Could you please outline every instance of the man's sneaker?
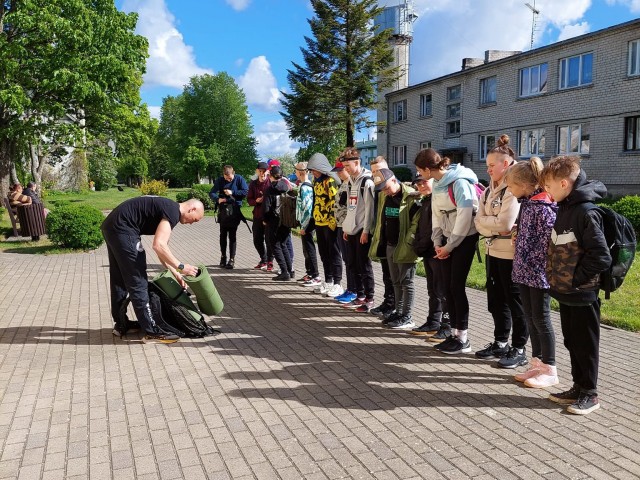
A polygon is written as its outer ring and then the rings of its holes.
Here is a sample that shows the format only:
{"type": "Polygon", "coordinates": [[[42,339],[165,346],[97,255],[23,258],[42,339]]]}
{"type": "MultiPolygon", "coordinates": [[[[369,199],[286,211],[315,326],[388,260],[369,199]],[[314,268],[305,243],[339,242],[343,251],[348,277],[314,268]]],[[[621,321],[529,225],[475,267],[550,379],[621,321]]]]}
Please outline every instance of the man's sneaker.
{"type": "MultiPolygon", "coordinates": [[[[457,337],[455,335],[451,334],[447,336],[445,340],[433,346],[436,350],[440,350],[444,348],[448,348],[449,345],[454,342],[457,341],[457,337]]],[[[427,341],[429,340],[428,338],[427,341]]]]}
{"type": "Polygon", "coordinates": [[[281,273],[279,275],[272,277],[272,280],[275,281],[289,281],[293,279],[288,275],[290,274],[283,273],[285,274],[281,273]]]}
{"type": "Polygon", "coordinates": [[[599,408],[600,406],[597,394],[591,394],[582,392],[579,396],[578,400],[567,407],[567,412],[578,415],[586,415],[599,408]]]}
{"type": "Polygon", "coordinates": [[[273,263],[272,262],[268,262],[266,268],[264,270],[268,273],[272,273],[274,269],[273,263]]]}
{"type": "Polygon", "coordinates": [[[225,256],[222,256],[220,260],[219,267],[222,268],[226,268],[227,262],[227,260],[225,256]]]}
{"type": "Polygon", "coordinates": [[[314,277],[312,277],[308,274],[305,275],[297,280],[297,282],[301,282],[303,283],[311,280],[314,277]]]}
{"type": "Polygon", "coordinates": [[[289,275],[291,280],[294,280],[295,278],[295,270],[291,270],[290,272],[289,270],[289,275]]]}
{"type": "Polygon", "coordinates": [[[334,298],[344,293],[344,291],[343,287],[339,284],[334,284],[324,295],[331,298],[334,298]]]}
{"type": "Polygon", "coordinates": [[[434,343],[441,343],[445,341],[451,334],[451,330],[450,325],[446,323],[442,323],[439,329],[435,335],[427,337],[426,341],[434,343]]]}
{"type": "Polygon", "coordinates": [[[322,282],[322,283],[315,288],[313,289],[314,293],[317,293],[323,295],[327,292],[328,292],[331,287],[333,287],[333,283],[322,282]]]}
{"type": "Polygon", "coordinates": [[[373,309],[374,304],[373,300],[369,300],[371,301],[365,301],[365,303],[357,307],[355,310],[356,313],[367,313],[369,312],[372,307],[373,309]]]}
{"type": "Polygon", "coordinates": [[[413,320],[411,315],[400,315],[397,319],[387,324],[387,328],[394,329],[410,329],[415,327],[415,324],[413,320]]]}
{"type": "Polygon", "coordinates": [[[366,303],[366,299],[364,297],[362,298],[357,298],[348,303],[345,303],[341,304],[342,308],[350,309],[354,309],[363,305],[366,303]]]}
{"type": "Polygon", "coordinates": [[[395,310],[394,306],[390,305],[387,303],[383,302],[382,304],[370,310],[369,314],[370,313],[374,315],[383,315],[389,312],[393,312],[395,310]]]}
{"type": "Polygon", "coordinates": [[[156,334],[148,334],[144,336],[142,340],[144,344],[151,343],[168,344],[177,342],[181,338],[175,334],[163,333],[158,333],[156,334]]]}
{"type": "Polygon", "coordinates": [[[487,344],[482,350],[475,352],[476,357],[484,360],[488,360],[496,358],[501,358],[508,354],[510,350],[508,343],[502,348],[496,340],[492,343],[487,344]]]}
{"type": "Polygon", "coordinates": [[[118,325],[114,325],[112,332],[113,336],[121,337],[127,334],[132,333],[130,334],[138,333],[141,329],[140,325],[138,321],[133,321],[127,320],[126,323],[125,332],[121,331],[118,325]]]}
{"type": "Polygon", "coordinates": [[[314,278],[312,278],[308,280],[303,282],[302,285],[305,287],[314,287],[314,288],[321,285],[322,283],[321,279],[318,277],[314,278]]]}
{"type": "Polygon", "coordinates": [[[382,326],[387,327],[390,323],[394,322],[401,317],[401,314],[400,314],[394,310],[394,311],[388,313],[382,316],[383,320],[382,321],[382,326]]]}
{"type": "Polygon", "coordinates": [[[266,269],[267,262],[259,262],[256,266],[252,267],[257,270],[261,270],[266,269]]]}
{"type": "Polygon", "coordinates": [[[424,324],[419,327],[412,329],[409,333],[413,335],[426,336],[435,335],[439,329],[441,324],[440,322],[432,320],[428,320],[424,324]]]}
{"type": "Polygon", "coordinates": [[[458,337],[453,337],[455,338],[440,348],[439,349],[440,352],[453,355],[463,353],[467,353],[471,352],[471,348],[469,340],[463,343],[458,337]]]}
{"type": "Polygon", "coordinates": [[[346,290],[343,294],[338,296],[334,298],[334,300],[341,304],[347,304],[351,302],[357,298],[357,294],[353,292],[346,290]]]}
{"type": "Polygon", "coordinates": [[[526,349],[524,346],[520,352],[516,347],[511,346],[507,354],[501,358],[497,363],[498,368],[505,368],[510,369],[515,368],[519,366],[525,365],[529,362],[526,357],[526,349]]]}
{"type": "Polygon", "coordinates": [[[580,387],[574,384],[569,390],[562,392],[557,393],[553,393],[549,395],[548,399],[556,403],[563,405],[570,405],[574,403],[579,399],[581,391],[580,387]]]}

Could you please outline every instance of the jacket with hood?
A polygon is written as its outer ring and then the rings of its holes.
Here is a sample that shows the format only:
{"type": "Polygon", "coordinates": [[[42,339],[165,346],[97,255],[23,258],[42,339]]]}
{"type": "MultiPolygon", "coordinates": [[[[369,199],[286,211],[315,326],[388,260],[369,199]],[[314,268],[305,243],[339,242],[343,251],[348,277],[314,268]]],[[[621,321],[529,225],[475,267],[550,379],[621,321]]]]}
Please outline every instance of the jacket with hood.
{"type": "Polygon", "coordinates": [[[436,254],[433,241],[431,237],[432,231],[432,195],[430,194],[416,201],[416,204],[420,206],[420,214],[413,246],[414,252],[419,256],[426,258],[434,257],[436,254]]]}
{"type": "Polygon", "coordinates": [[[443,235],[447,240],[444,249],[450,253],[468,236],[477,233],[473,218],[478,208],[478,200],[474,184],[478,182],[476,174],[470,169],[458,164],[451,164],[445,174],[439,181],[434,179],[432,198],[432,239],[436,247],[440,247],[444,244],[443,235]],[[453,194],[456,201],[456,205],[451,201],[448,190],[449,184],[453,184],[453,194]]]}
{"type": "Polygon", "coordinates": [[[316,226],[328,226],[331,230],[335,230],[337,226],[334,210],[334,206],[339,183],[330,175],[332,167],[326,157],[320,153],[316,153],[312,155],[307,164],[308,169],[320,172],[322,176],[318,178],[314,178],[313,186],[314,192],[313,218],[316,226]]]}
{"type": "Polygon", "coordinates": [[[287,192],[291,189],[291,184],[286,178],[281,178],[276,182],[271,182],[270,186],[266,190],[263,202],[263,210],[264,220],[270,225],[278,225],[279,221],[280,194],[287,192]]]}
{"type": "Polygon", "coordinates": [[[516,221],[520,208],[519,202],[507,188],[504,178],[499,184],[492,181],[479,200],[479,207],[474,220],[476,229],[485,239],[486,254],[496,258],[512,260],[514,256],[514,248],[510,233],[516,221]]]}
{"type": "Polygon", "coordinates": [[[585,171],[581,170],[570,194],[558,204],[557,216],[551,234],[546,271],[550,287],[550,294],[560,302],[571,305],[588,305],[596,301],[599,287],[600,274],[610,266],[611,258],[603,230],[601,215],[594,208],[593,202],[606,196],[606,187],[599,181],[587,181],[585,171]]]}
{"type": "Polygon", "coordinates": [[[263,202],[257,203],[256,199],[263,197],[263,201],[266,194],[266,191],[270,185],[270,180],[268,175],[264,182],[259,182],[257,178],[251,181],[249,185],[247,198],[247,202],[249,205],[254,207],[252,212],[254,221],[261,221],[263,218],[263,202]]]}
{"type": "Polygon", "coordinates": [[[515,239],[515,252],[512,271],[512,282],[539,289],[549,289],[545,271],[549,244],[551,233],[556,217],[557,206],[548,193],[538,189],[529,196],[521,200],[520,212],[516,227],[517,231],[515,239]]]}
{"type": "Polygon", "coordinates": [[[300,230],[307,230],[312,219],[313,205],[314,201],[313,186],[307,180],[299,185],[298,192],[296,199],[296,219],[300,224],[300,230]]]}
{"type": "Polygon", "coordinates": [[[343,231],[349,235],[354,235],[361,231],[364,233],[371,233],[374,216],[374,183],[371,179],[371,172],[363,168],[360,173],[355,179],[351,178],[348,183],[348,192],[346,217],[342,225],[343,231]]]}

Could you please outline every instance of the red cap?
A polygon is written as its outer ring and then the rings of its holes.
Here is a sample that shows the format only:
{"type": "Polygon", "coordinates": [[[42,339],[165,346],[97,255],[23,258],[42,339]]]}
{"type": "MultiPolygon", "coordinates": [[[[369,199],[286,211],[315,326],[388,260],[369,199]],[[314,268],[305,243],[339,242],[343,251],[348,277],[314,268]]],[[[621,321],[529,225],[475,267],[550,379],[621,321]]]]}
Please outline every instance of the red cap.
{"type": "Polygon", "coordinates": [[[267,163],[268,163],[269,167],[276,166],[280,166],[280,164],[279,160],[275,159],[269,159],[267,163]]]}
{"type": "Polygon", "coordinates": [[[342,162],[338,161],[337,163],[336,161],[335,167],[330,171],[335,172],[340,171],[344,169],[344,166],[342,162]]]}

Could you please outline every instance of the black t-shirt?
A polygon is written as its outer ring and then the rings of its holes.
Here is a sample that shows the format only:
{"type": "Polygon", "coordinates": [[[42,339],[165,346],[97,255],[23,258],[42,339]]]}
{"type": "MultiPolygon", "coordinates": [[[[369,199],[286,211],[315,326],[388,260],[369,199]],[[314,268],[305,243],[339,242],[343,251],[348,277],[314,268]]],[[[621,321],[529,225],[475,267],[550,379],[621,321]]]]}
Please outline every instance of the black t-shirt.
{"type": "Polygon", "coordinates": [[[386,197],[383,212],[383,220],[385,232],[386,243],[390,246],[396,246],[399,239],[399,214],[402,197],[402,188],[395,195],[386,197]]]}
{"type": "Polygon", "coordinates": [[[180,220],[180,208],[178,203],[165,197],[151,196],[142,196],[125,201],[117,206],[105,219],[104,226],[119,233],[134,233],[140,235],[154,235],[161,221],[164,219],[168,220],[172,230],[180,220]]]}

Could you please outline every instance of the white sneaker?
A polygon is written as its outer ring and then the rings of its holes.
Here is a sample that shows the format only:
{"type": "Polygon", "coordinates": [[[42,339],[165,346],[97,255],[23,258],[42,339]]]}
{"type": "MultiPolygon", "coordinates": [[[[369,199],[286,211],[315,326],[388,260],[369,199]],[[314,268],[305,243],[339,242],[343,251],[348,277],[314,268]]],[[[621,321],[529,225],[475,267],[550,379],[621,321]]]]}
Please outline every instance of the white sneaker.
{"type": "Polygon", "coordinates": [[[333,283],[323,282],[320,285],[314,288],[314,293],[318,293],[322,295],[324,295],[333,285],[333,283]]]}
{"type": "Polygon", "coordinates": [[[334,284],[324,295],[329,297],[334,298],[344,293],[344,291],[343,287],[339,284],[334,284]]]}
{"type": "Polygon", "coordinates": [[[322,283],[321,279],[319,277],[315,277],[317,278],[314,278],[304,282],[302,285],[306,287],[315,287],[313,288],[320,286],[322,283]]]}

